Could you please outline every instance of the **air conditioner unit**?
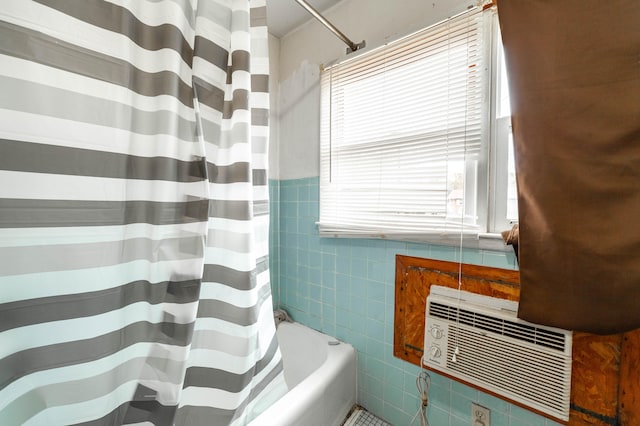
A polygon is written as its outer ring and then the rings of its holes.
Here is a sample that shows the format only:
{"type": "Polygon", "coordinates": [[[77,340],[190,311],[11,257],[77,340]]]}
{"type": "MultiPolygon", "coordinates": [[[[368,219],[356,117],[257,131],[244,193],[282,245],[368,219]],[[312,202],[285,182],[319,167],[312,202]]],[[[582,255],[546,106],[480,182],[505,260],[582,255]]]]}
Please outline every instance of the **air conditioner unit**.
{"type": "Polygon", "coordinates": [[[561,420],[569,420],[572,353],[572,333],[565,330],[533,324],[516,318],[518,303],[438,286],[431,286],[430,294],[427,298],[423,363],[426,367],[463,381],[561,420]]]}

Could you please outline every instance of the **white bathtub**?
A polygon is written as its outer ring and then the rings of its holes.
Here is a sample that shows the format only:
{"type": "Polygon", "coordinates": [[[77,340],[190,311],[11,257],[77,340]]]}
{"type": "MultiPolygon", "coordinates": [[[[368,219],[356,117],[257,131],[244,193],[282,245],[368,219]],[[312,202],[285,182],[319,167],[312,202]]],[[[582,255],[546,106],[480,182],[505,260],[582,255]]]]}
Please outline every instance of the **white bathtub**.
{"type": "Polygon", "coordinates": [[[323,334],[297,323],[282,322],[278,327],[277,334],[283,358],[285,378],[290,391],[249,424],[251,426],[339,426],[344,420],[349,411],[356,402],[356,352],[351,345],[344,343],[333,345],[328,344],[339,342],[334,338],[323,334]]]}

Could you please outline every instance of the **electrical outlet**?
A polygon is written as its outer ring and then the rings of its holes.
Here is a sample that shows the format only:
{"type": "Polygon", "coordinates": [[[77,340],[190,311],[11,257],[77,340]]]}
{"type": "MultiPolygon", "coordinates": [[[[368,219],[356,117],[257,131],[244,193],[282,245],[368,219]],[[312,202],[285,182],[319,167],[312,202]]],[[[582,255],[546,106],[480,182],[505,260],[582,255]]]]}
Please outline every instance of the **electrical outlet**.
{"type": "Polygon", "coordinates": [[[471,426],[490,426],[490,410],[487,408],[482,406],[472,402],[471,421],[471,426]]]}

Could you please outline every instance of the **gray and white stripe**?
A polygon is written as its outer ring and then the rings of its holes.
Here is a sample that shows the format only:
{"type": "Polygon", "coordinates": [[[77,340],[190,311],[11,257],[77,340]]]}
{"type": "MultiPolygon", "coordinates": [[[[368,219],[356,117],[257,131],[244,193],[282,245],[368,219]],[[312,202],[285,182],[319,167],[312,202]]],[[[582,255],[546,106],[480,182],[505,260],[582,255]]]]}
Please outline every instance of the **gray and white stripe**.
{"type": "Polygon", "coordinates": [[[268,51],[264,0],[157,1],[91,0],[72,2],[65,0],[5,0],[0,14],[0,310],[0,425],[78,424],[97,425],[149,423],[160,425],[245,424],[264,406],[286,392],[273,320],[268,265],[268,195],[266,175],[268,136],[268,51]]]}

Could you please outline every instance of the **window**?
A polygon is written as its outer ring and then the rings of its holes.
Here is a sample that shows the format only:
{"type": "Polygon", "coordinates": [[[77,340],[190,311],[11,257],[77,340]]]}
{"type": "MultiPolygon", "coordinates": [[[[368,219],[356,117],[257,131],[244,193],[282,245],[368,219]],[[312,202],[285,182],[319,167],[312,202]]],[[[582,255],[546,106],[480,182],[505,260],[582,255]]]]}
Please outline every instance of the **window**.
{"type": "Polygon", "coordinates": [[[513,136],[511,125],[511,113],[506,68],[504,60],[501,38],[496,36],[496,45],[494,62],[496,70],[494,81],[496,102],[494,110],[495,114],[494,134],[495,140],[493,146],[497,156],[493,161],[496,168],[494,189],[495,195],[495,216],[493,222],[496,231],[507,229],[518,219],[517,200],[517,193],[515,171],[513,136]]]}
{"type": "Polygon", "coordinates": [[[319,228],[321,235],[378,237],[417,240],[460,238],[461,233],[471,236],[506,229],[507,211],[513,216],[513,203],[508,201],[508,146],[510,123],[507,92],[492,82],[500,82],[498,49],[493,32],[497,24],[493,13],[474,9],[401,40],[326,69],[322,72],[320,214],[319,228]],[[504,200],[489,208],[500,195],[496,191],[504,191],[504,200]],[[495,168],[490,163],[495,161],[505,166],[495,168]],[[491,105],[499,105],[502,110],[492,110],[491,105]],[[491,146],[499,144],[501,148],[493,150],[491,146]]]}

